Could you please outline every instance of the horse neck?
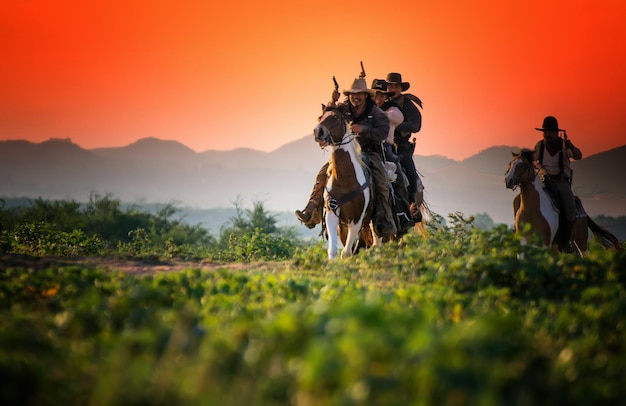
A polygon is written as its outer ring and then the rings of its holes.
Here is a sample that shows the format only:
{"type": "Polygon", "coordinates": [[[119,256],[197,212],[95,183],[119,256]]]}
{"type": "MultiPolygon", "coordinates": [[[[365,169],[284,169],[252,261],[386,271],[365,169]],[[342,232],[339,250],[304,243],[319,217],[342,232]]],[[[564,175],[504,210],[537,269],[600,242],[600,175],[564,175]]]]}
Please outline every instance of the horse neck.
{"type": "Polygon", "coordinates": [[[541,195],[546,193],[544,189],[541,181],[538,176],[534,176],[531,182],[527,182],[520,187],[520,207],[530,208],[540,210],[540,203],[541,195]]]}
{"type": "MultiPolygon", "coordinates": [[[[331,162],[333,167],[338,168],[347,163],[345,161],[339,162],[339,160],[344,160],[347,152],[352,166],[354,166],[356,171],[358,167],[363,167],[364,165],[361,157],[359,144],[354,137],[356,137],[347,130],[340,145],[336,145],[332,147],[331,156],[331,162]],[[347,142],[343,141],[350,138],[349,137],[353,138],[347,142]]],[[[339,171],[334,171],[336,178],[339,171]]]]}
{"type": "Polygon", "coordinates": [[[360,162],[360,150],[359,145],[355,138],[357,136],[351,133],[348,128],[344,135],[340,144],[338,145],[333,145],[331,153],[336,156],[337,151],[344,151],[348,153],[353,160],[357,157],[360,162]]]}

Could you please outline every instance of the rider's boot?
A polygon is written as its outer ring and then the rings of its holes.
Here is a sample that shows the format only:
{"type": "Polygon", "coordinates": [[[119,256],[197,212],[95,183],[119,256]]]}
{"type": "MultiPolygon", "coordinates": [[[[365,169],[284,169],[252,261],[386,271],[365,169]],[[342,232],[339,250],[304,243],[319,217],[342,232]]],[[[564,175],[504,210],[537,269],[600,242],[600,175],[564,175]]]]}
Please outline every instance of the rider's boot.
{"type": "Polygon", "coordinates": [[[565,248],[565,252],[569,253],[573,253],[576,252],[573,239],[574,223],[575,222],[568,222],[568,227],[567,242],[565,248]]]}
{"type": "Polygon", "coordinates": [[[569,253],[576,252],[573,243],[573,230],[574,222],[565,222],[560,226],[564,228],[560,231],[559,242],[558,240],[559,251],[569,253]]]}
{"type": "Polygon", "coordinates": [[[410,208],[410,212],[414,222],[416,223],[420,223],[423,219],[422,214],[419,207],[416,203],[411,203],[410,208]]]}
{"type": "Polygon", "coordinates": [[[328,163],[324,164],[316,176],[316,181],[314,185],[308,202],[304,210],[296,210],[295,214],[299,221],[301,221],[307,228],[311,229],[313,228],[322,221],[324,185],[326,184],[327,178],[328,163]]]}
{"type": "Polygon", "coordinates": [[[307,228],[312,229],[321,222],[322,218],[322,211],[321,204],[315,201],[310,200],[306,206],[304,210],[296,210],[295,214],[299,221],[301,221],[307,228]]]}
{"type": "Polygon", "coordinates": [[[415,223],[411,217],[405,212],[403,211],[399,211],[401,212],[396,212],[396,218],[398,219],[397,226],[398,230],[404,232],[408,231],[409,230],[414,227],[415,223]]]}
{"type": "Polygon", "coordinates": [[[417,211],[416,215],[414,219],[417,223],[422,221],[422,217],[421,208],[423,203],[424,197],[423,187],[418,187],[418,190],[416,194],[415,205],[417,209],[417,211]]]}
{"type": "Polygon", "coordinates": [[[375,205],[377,214],[376,212],[375,218],[374,225],[376,231],[379,236],[383,236],[388,234],[393,235],[397,234],[397,228],[394,221],[392,220],[393,214],[389,202],[384,198],[381,197],[376,199],[377,200],[375,205]]]}

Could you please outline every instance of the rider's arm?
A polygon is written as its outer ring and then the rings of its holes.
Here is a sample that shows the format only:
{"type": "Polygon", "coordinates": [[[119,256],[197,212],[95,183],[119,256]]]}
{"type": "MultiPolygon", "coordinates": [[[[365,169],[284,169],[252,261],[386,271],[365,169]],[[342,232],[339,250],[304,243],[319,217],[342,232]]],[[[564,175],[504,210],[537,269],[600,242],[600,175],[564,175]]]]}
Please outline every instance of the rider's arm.
{"type": "Polygon", "coordinates": [[[372,120],[370,121],[371,125],[367,125],[361,135],[365,136],[373,141],[378,144],[385,140],[387,138],[389,131],[389,120],[382,110],[380,110],[377,106],[373,106],[372,111],[371,109],[372,120]]]}
{"type": "Polygon", "coordinates": [[[415,104],[409,100],[405,100],[404,105],[402,109],[402,113],[404,114],[404,121],[396,127],[396,133],[415,133],[420,131],[421,127],[422,119],[421,114],[415,104]]]}
{"type": "Polygon", "coordinates": [[[565,139],[565,146],[568,156],[569,157],[575,160],[579,160],[582,159],[582,152],[576,147],[575,147],[569,139],[565,139]]]}

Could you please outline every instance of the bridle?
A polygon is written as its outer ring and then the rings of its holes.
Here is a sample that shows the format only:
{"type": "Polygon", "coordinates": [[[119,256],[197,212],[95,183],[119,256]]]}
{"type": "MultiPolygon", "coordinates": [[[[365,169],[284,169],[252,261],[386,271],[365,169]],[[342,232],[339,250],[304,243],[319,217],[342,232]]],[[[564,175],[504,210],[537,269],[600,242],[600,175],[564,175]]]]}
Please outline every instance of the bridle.
{"type": "Polygon", "coordinates": [[[316,127],[316,138],[317,142],[322,141],[327,144],[331,145],[335,147],[339,147],[348,144],[354,140],[357,134],[352,133],[349,128],[346,121],[343,116],[342,113],[333,109],[334,110],[327,110],[328,113],[331,113],[324,119],[331,119],[340,121],[339,125],[343,125],[345,131],[340,141],[335,141],[331,135],[331,131],[329,130],[327,126],[320,124],[316,127]]]}
{"type": "Polygon", "coordinates": [[[535,176],[535,170],[533,166],[527,159],[520,155],[513,161],[520,161],[525,165],[526,169],[520,175],[513,178],[514,186],[511,190],[515,190],[518,186],[523,188],[524,187],[525,183],[521,181],[521,178],[523,174],[530,173],[530,179],[533,180],[535,176]]]}

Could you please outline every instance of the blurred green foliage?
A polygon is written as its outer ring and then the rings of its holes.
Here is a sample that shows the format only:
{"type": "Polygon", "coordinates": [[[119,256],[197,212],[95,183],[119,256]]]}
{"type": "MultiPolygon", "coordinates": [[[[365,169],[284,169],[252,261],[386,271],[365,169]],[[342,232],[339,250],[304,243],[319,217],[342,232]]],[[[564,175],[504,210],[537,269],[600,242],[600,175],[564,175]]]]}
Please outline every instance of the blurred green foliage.
{"type": "MultiPolygon", "coordinates": [[[[43,404],[314,405],[624,405],[626,397],[626,253],[604,250],[595,243],[586,257],[558,254],[533,246],[521,247],[517,235],[502,225],[487,231],[473,226],[473,220],[456,213],[449,215],[447,226],[438,215],[428,225],[427,236],[408,234],[401,241],[364,251],[350,259],[327,261],[323,242],[295,249],[287,266],[261,272],[254,269],[204,271],[196,270],[139,277],[107,269],[91,270],[74,267],[54,267],[44,270],[13,268],[0,270],[0,403],[5,404],[39,405],[43,404]]],[[[244,257],[247,245],[278,252],[281,246],[256,227],[235,237],[244,257]]],[[[145,235],[131,235],[139,245],[145,235]]]]}
{"type": "Polygon", "coordinates": [[[23,206],[7,208],[0,199],[0,252],[15,253],[36,256],[108,256],[160,261],[172,259],[196,260],[203,259],[226,261],[272,260],[291,258],[296,248],[305,245],[293,229],[277,227],[276,217],[264,208],[263,202],[254,202],[252,210],[243,208],[240,201],[235,202],[238,215],[226,220],[217,238],[199,225],[191,226],[178,217],[179,211],[172,203],[158,207],[154,215],[132,206],[122,211],[120,200],[109,194],[103,196],[94,193],[87,204],[83,205],[74,201],[51,201],[42,199],[28,200],[23,206]]]}

